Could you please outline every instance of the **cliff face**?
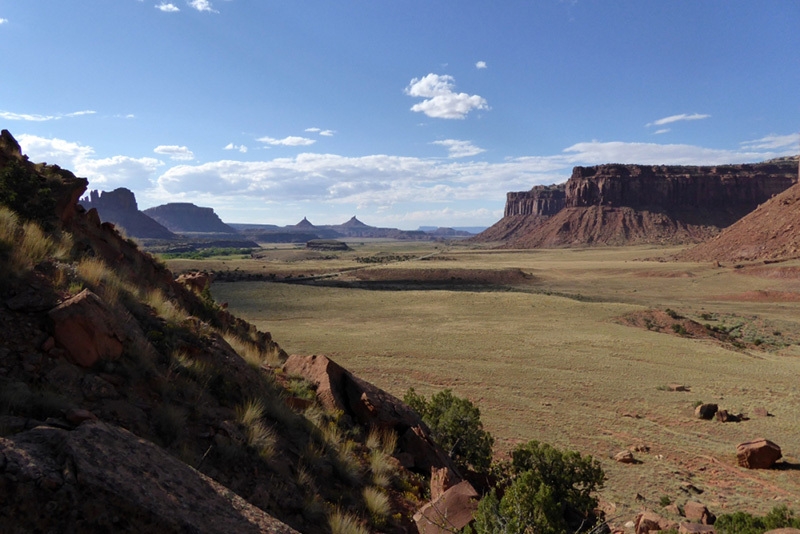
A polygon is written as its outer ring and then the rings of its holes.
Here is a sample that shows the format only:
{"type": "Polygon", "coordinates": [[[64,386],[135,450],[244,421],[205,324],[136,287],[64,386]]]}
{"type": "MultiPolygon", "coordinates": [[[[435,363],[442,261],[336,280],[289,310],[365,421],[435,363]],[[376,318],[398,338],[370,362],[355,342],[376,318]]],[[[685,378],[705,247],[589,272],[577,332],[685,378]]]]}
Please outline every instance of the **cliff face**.
{"type": "Polygon", "coordinates": [[[565,207],[566,196],[565,189],[565,184],[548,186],[536,186],[528,192],[508,192],[504,216],[507,217],[521,215],[531,215],[548,216],[553,215],[565,207]]]}
{"type": "Polygon", "coordinates": [[[235,229],[229,226],[222,221],[212,208],[200,207],[190,203],[170,203],[145,210],[144,213],[151,217],[170,230],[179,233],[217,233],[234,234],[238,233],[235,229]]]}
{"type": "Polygon", "coordinates": [[[790,187],[797,181],[797,158],[785,158],[762,163],[714,166],[656,166],[612,164],[589,167],[575,167],[569,181],[558,186],[534,187],[531,191],[508,193],[504,219],[477,237],[476,241],[505,241],[510,247],[523,247],[664,242],[677,243],[699,241],[717,233],[752,211],[760,204],[790,187]]]}
{"type": "Polygon", "coordinates": [[[637,209],[661,208],[667,210],[680,210],[698,208],[713,208],[724,206],[743,211],[742,216],[764,201],[788,188],[796,181],[797,173],[794,164],[761,163],[757,164],[713,166],[652,166],[611,164],[592,167],[575,167],[571,178],[566,184],[566,207],[609,206],[619,207],[625,206],[637,209]]]}
{"type": "Polygon", "coordinates": [[[125,188],[119,188],[109,192],[91,191],[88,198],[81,200],[80,204],[87,210],[96,209],[102,222],[109,222],[122,229],[129,237],[161,239],[172,239],[177,237],[166,228],[150,217],[138,210],[138,205],[133,192],[125,188]]]}

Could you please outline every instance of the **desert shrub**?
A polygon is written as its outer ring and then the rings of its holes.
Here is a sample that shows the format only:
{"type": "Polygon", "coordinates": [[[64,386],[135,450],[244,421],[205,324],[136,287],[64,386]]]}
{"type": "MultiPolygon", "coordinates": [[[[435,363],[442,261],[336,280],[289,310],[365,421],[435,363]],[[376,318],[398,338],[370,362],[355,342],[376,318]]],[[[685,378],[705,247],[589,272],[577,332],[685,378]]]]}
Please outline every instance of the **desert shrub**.
{"type": "Polygon", "coordinates": [[[592,494],[604,484],[605,476],[599,463],[590,456],[583,456],[573,451],[561,451],[547,444],[532,441],[516,448],[512,453],[511,462],[499,469],[503,477],[501,485],[505,486],[503,496],[499,500],[494,490],[482,499],[476,512],[475,531],[479,534],[506,532],[511,533],[525,533],[531,531],[544,534],[559,534],[576,531],[585,526],[593,524],[597,500],[592,494]]]}
{"type": "Polygon", "coordinates": [[[715,526],[716,531],[722,534],[762,534],[766,531],[781,528],[800,528],[800,518],[794,517],[794,512],[788,509],[784,504],[773,508],[767,515],[759,517],[751,514],[739,511],[731,514],[723,514],[718,517],[715,526]]]}
{"type": "Polygon", "coordinates": [[[470,467],[477,472],[485,472],[490,468],[494,440],[490,433],[484,430],[480,417],[480,410],[470,400],[455,396],[450,389],[434,394],[429,401],[410,388],[404,397],[404,402],[417,412],[430,428],[437,443],[444,448],[459,467],[470,467]]]}
{"type": "Polygon", "coordinates": [[[20,163],[12,160],[0,172],[0,202],[21,216],[25,220],[35,220],[41,223],[49,222],[55,215],[55,201],[52,189],[46,178],[29,171],[20,163]]]}
{"type": "Polygon", "coordinates": [[[680,335],[687,335],[688,332],[686,330],[684,326],[679,323],[673,323],[671,327],[673,331],[674,332],[680,335]]]}
{"type": "Polygon", "coordinates": [[[670,318],[678,320],[682,318],[683,317],[673,310],[669,308],[667,308],[666,310],[665,308],[665,312],[670,318]]]}

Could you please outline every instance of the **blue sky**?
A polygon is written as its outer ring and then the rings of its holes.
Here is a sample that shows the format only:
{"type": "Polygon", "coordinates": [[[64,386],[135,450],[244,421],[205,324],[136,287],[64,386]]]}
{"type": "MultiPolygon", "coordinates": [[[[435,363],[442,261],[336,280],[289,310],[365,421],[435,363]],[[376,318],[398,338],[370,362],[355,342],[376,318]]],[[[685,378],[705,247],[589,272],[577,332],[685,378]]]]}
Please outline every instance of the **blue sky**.
{"type": "Polygon", "coordinates": [[[445,0],[348,1],[312,0],[0,0],[0,127],[10,130],[33,160],[56,163],[90,179],[91,189],[127,187],[135,192],[141,208],[180,200],[213,207],[226,222],[293,224],[306,216],[315,224],[340,224],[355,215],[368,224],[413,229],[420,225],[489,226],[501,218],[506,192],[567,180],[573,166],[608,163],[713,164],[756,161],[800,152],[800,3],[796,0],[733,1],[445,0]]]}

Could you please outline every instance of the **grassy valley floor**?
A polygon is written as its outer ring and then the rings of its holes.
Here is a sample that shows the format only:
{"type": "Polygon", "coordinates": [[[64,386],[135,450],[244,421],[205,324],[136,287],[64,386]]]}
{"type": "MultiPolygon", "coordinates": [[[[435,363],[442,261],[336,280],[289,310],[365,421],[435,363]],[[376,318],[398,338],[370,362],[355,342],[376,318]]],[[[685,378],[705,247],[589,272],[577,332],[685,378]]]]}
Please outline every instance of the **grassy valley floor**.
{"type": "MultiPolygon", "coordinates": [[[[409,386],[427,395],[448,387],[479,405],[485,426],[497,437],[499,455],[520,442],[536,439],[591,454],[601,460],[609,480],[601,495],[609,516],[628,519],[641,508],[659,509],[664,496],[681,505],[689,498],[700,500],[718,514],[739,509],[764,513],[779,503],[800,510],[800,381],[800,262],[747,266],[720,266],[662,261],[680,249],[648,247],[514,251],[479,250],[465,245],[426,250],[416,244],[412,253],[430,259],[364,266],[345,257],[330,258],[332,270],[362,268],[319,282],[343,287],[250,281],[213,284],[212,293],[219,302],[228,302],[232,312],[266,330],[290,353],[326,354],[359,375],[401,398],[409,386]],[[732,333],[737,344],[690,336],[666,327],[658,331],[621,325],[620,316],[653,308],[732,333]],[[786,462],[781,470],[749,471],[736,467],[735,445],[762,436],[781,444],[786,462]],[[750,419],[736,424],[694,419],[693,408],[699,401],[716,403],[728,412],[750,414],[750,419]],[[634,452],[638,464],[619,464],[610,459],[617,451],[637,446],[650,451],[634,452]],[[671,383],[689,386],[689,392],[667,391],[671,383]],[[767,408],[772,417],[753,416],[755,407],[767,408]],[[487,272],[498,272],[497,285],[487,282],[487,272]],[[470,272],[481,273],[470,284],[470,272]]],[[[327,266],[318,259],[293,260],[241,260],[240,271],[320,274],[327,266]]],[[[369,255],[382,244],[370,244],[369,255]]]]}

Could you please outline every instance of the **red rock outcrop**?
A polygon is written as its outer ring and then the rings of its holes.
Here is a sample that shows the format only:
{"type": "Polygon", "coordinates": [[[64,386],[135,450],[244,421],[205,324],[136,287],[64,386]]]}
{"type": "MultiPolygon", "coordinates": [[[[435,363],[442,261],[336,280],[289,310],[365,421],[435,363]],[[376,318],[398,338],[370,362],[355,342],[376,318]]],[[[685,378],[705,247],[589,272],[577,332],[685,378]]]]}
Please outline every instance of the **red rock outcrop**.
{"type": "Polygon", "coordinates": [[[414,515],[415,523],[420,534],[446,534],[459,531],[473,520],[473,514],[478,504],[477,498],[478,494],[469,482],[463,481],[447,490],[441,495],[427,504],[414,515]]]}
{"type": "Polygon", "coordinates": [[[397,398],[369,383],[360,379],[325,356],[315,355],[310,356],[290,355],[284,365],[284,373],[301,376],[315,386],[317,398],[324,407],[330,410],[341,410],[363,426],[391,429],[398,435],[398,454],[413,458],[413,464],[407,467],[429,475],[432,468],[446,468],[457,474],[457,469],[441,447],[433,441],[429,429],[414,411],[397,398]]]}
{"type": "Polygon", "coordinates": [[[782,457],[781,448],[773,442],[764,438],[760,438],[752,441],[742,443],[737,446],[737,461],[739,466],[751,469],[768,469],[773,466],[776,461],[782,457]]]}
{"type": "Polygon", "coordinates": [[[694,501],[687,501],[684,505],[684,514],[687,519],[694,522],[698,522],[704,525],[713,525],[716,520],[716,516],[708,510],[706,506],[701,503],[694,501]]]}
{"type": "Polygon", "coordinates": [[[97,209],[102,222],[110,222],[124,230],[125,234],[131,237],[165,239],[175,239],[176,235],[147,215],[140,211],[133,192],[125,188],[118,188],[112,191],[90,191],[88,198],[81,199],[80,203],[86,210],[97,209]]]}
{"type": "Polygon", "coordinates": [[[797,161],[790,158],[755,164],[708,166],[656,166],[612,164],[589,167],[575,167],[569,181],[558,186],[536,187],[530,191],[508,193],[504,218],[472,240],[485,242],[504,240],[509,248],[529,248],[597,244],[660,243],[685,243],[705,240],[736,221],[772,197],[792,186],[797,180],[797,161]]]}
{"type": "Polygon", "coordinates": [[[651,511],[644,511],[636,516],[634,520],[634,530],[635,534],[646,534],[652,531],[670,530],[675,529],[678,527],[677,523],[669,520],[651,511]]]}
{"type": "Polygon", "coordinates": [[[81,293],[63,302],[48,313],[54,324],[53,336],[58,344],[68,351],[68,359],[82,367],[91,367],[100,359],[116,360],[122,355],[125,338],[110,311],[99,297],[85,288],[81,293]]]}

